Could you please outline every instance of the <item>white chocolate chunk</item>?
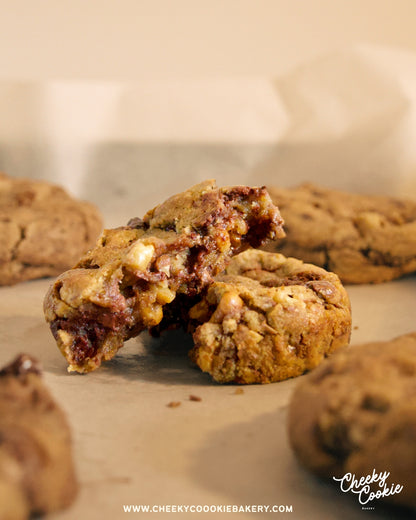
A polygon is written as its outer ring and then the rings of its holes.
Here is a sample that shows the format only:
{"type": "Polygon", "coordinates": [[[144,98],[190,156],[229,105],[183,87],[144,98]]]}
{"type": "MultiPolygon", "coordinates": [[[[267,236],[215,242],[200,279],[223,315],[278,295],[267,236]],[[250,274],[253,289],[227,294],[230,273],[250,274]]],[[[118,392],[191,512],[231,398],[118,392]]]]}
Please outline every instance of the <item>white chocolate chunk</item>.
{"type": "Polygon", "coordinates": [[[152,244],[147,245],[140,241],[133,245],[127,254],[124,260],[124,265],[129,268],[136,270],[144,271],[149,265],[152,259],[155,250],[152,244]]]}

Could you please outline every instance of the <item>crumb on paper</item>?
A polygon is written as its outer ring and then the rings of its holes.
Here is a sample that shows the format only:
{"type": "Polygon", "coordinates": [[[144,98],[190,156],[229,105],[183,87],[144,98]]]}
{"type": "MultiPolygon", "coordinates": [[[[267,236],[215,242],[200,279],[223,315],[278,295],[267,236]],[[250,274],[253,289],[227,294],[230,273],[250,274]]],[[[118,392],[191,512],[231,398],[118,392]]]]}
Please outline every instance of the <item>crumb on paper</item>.
{"type": "Polygon", "coordinates": [[[240,387],[236,388],[234,393],[238,395],[240,395],[244,393],[244,389],[240,387]]]}
{"type": "Polygon", "coordinates": [[[189,400],[192,401],[198,401],[196,402],[202,401],[202,398],[198,396],[194,395],[190,394],[192,395],[189,395],[189,400]]]}
{"type": "Polygon", "coordinates": [[[358,325],[356,325],[352,328],[355,330],[358,330],[359,329],[358,325]]]}
{"type": "Polygon", "coordinates": [[[167,404],[167,407],[174,408],[175,408],[181,405],[181,402],[179,401],[172,401],[167,404]]]}

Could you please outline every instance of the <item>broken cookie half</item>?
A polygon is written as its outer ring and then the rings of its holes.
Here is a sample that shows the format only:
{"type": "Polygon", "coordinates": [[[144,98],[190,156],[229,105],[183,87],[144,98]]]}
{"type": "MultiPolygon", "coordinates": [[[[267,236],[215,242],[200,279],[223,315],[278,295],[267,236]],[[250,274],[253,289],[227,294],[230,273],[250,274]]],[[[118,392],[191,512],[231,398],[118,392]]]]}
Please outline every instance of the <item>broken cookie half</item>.
{"type": "Polygon", "coordinates": [[[189,314],[195,345],[190,354],[191,358],[204,372],[208,372],[216,382],[245,384],[275,382],[300,375],[316,366],[335,350],[348,344],[351,331],[351,320],[350,303],[347,293],[337,276],[323,269],[296,259],[258,250],[248,250],[233,258],[224,275],[220,275],[208,289],[202,300],[191,309],[189,314]]]}
{"type": "Polygon", "coordinates": [[[0,519],[11,520],[26,520],[32,514],[48,513],[68,507],[76,496],[77,486],[72,458],[70,432],[65,415],[55,402],[42,380],[39,364],[34,358],[21,354],[9,365],[0,370],[0,519]]]}
{"type": "Polygon", "coordinates": [[[61,351],[68,361],[70,371],[89,372],[99,367],[102,361],[111,359],[126,340],[147,329],[157,326],[162,320],[165,311],[178,295],[193,297],[213,281],[213,277],[224,270],[232,256],[249,247],[258,247],[267,239],[276,239],[284,236],[281,216],[264,187],[237,186],[220,188],[211,180],[197,185],[169,199],[146,214],[143,219],[132,219],[127,226],[104,231],[95,248],[81,258],[75,268],[62,274],[49,290],[44,303],[45,316],[61,351]]]}

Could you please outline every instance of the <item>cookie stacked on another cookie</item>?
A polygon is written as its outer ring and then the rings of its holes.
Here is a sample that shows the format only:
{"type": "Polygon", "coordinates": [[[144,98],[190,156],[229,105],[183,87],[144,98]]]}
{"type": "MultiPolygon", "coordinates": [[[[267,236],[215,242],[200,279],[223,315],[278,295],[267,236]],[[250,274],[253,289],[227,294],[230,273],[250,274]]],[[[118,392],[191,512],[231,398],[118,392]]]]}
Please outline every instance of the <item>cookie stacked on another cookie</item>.
{"type": "Polygon", "coordinates": [[[233,255],[251,246],[258,247],[266,240],[284,236],[279,210],[272,202],[265,188],[241,186],[218,188],[214,181],[206,181],[170,198],[146,214],[143,219],[133,219],[127,226],[105,231],[94,249],[81,258],[75,268],[62,274],[49,290],[44,303],[45,315],[60,349],[68,361],[70,370],[88,372],[97,368],[103,360],[111,359],[126,340],[137,335],[143,330],[157,326],[162,321],[165,310],[181,294],[186,300],[198,294],[211,283],[214,276],[222,272],[233,255]]]}
{"type": "Polygon", "coordinates": [[[268,244],[265,250],[283,253],[287,256],[292,256],[317,265],[336,273],[344,283],[356,284],[384,282],[416,271],[416,201],[405,200],[386,196],[373,196],[343,192],[310,184],[304,184],[294,188],[283,188],[269,187],[269,193],[281,212],[285,222],[286,237],[281,241],[268,244]]]}
{"type": "Polygon", "coordinates": [[[74,199],[62,188],[44,181],[12,178],[0,173],[0,241],[2,245],[0,249],[0,285],[12,285],[26,280],[57,275],[74,265],[81,255],[94,244],[102,228],[102,219],[96,207],[87,202],[74,199]]]}

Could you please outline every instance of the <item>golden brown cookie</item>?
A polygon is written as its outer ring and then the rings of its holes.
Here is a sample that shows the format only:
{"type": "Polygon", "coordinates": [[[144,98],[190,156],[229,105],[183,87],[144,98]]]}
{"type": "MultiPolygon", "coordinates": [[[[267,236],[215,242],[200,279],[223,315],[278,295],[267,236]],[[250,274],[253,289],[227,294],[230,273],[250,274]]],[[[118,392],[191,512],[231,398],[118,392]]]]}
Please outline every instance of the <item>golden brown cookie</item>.
{"type": "Polygon", "coordinates": [[[38,362],[27,355],[21,355],[0,371],[0,518],[12,520],[27,519],[31,513],[47,513],[68,507],[74,499],[77,491],[77,486],[71,452],[70,430],[64,414],[55,402],[42,380],[38,362]]]}
{"type": "Polygon", "coordinates": [[[99,212],[92,204],[72,198],[62,188],[47,182],[24,179],[12,178],[0,173],[0,240],[2,245],[0,249],[0,285],[10,285],[27,280],[56,275],[73,266],[79,258],[89,247],[93,246],[102,228],[102,221],[99,212]]]}
{"type": "MultiPolygon", "coordinates": [[[[379,475],[385,472],[389,474],[383,484],[379,478],[370,485],[372,492],[384,490],[386,484],[389,491],[393,484],[403,486],[402,491],[382,498],[407,506],[416,507],[416,383],[416,333],[401,336],[391,341],[370,343],[350,348],[337,353],[304,378],[295,389],[289,408],[289,436],[291,444],[300,462],[308,469],[322,477],[342,479],[346,475],[345,479],[334,482],[341,491],[353,493],[349,488],[353,475],[357,483],[361,478],[373,474],[373,470],[379,475]]],[[[370,490],[364,489],[360,496],[362,505],[369,499],[370,490]]],[[[355,485],[356,499],[364,487],[363,483],[355,485]]],[[[373,501],[367,505],[375,505],[373,501]]]]}
{"type": "Polygon", "coordinates": [[[306,184],[289,189],[269,187],[270,195],[279,208],[285,221],[286,239],[265,246],[266,250],[279,252],[287,256],[293,256],[320,266],[337,274],[344,283],[358,284],[384,282],[416,271],[416,201],[404,200],[392,197],[363,195],[338,191],[310,184],[306,184]]]}
{"type": "Polygon", "coordinates": [[[95,247],[82,258],[75,268],[61,275],[48,292],[44,305],[46,318],[61,351],[69,363],[69,370],[88,372],[97,368],[103,360],[111,359],[124,342],[145,329],[157,326],[163,318],[164,310],[179,295],[189,298],[199,293],[228,263],[232,255],[250,246],[258,246],[268,238],[283,236],[282,221],[278,209],[273,205],[265,188],[253,188],[245,186],[218,188],[213,181],[206,181],[172,197],[146,214],[143,219],[133,219],[127,226],[105,231],[95,247]]]}
{"type": "Polygon", "coordinates": [[[348,295],[335,274],[293,258],[257,250],[249,250],[233,258],[224,275],[220,275],[208,289],[204,298],[190,310],[190,319],[199,324],[193,334],[195,346],[189,354],[202,370],[211,374],[214,380],[223,383],[232,382],[245,384],[274,382],[297,376],[313,368],[336,349],[348,344],[351,328],[351,315],[348,295]]]}

